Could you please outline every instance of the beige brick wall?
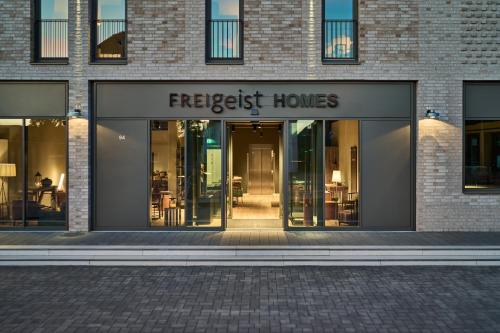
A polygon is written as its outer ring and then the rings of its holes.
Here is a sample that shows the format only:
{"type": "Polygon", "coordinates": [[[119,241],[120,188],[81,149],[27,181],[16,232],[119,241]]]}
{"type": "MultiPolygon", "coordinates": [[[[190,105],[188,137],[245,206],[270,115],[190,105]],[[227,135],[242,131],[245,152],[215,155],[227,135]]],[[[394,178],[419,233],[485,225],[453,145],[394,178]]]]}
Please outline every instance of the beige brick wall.
{"type": "Polygon", "coordinates": [[[302,31],[304,27],[302,5],[303,1],[299,0],[283,0],[279,1],[263,0],[247,0],[244,7],[245,31],[244,29],[245,36],[244,40],[245,54],[248,64],[266,64],[270,65],[279,64],[302,64],[302,31]]]}
{"type": "Polygon", "coordinates": [[[360,19],[359,30],[360,38],[359,53],[361,62],[399,63],[414,63],[418,62],[418,50],[419,44],[418,33],[419,23],[418,0],[410,1],[371,1],[361,0],[359,3],[359,15],[360,19]]]}
{"type": "Polygon", "coordinates": [[[162,64],[178,64],[185,63],[186,59],[185,55],[187,31],[186,22],[187,15],[186,10],[185,1],[179,0],[163,1],[165,0],[151,0],[147,1],[135,0],[129,0],[128,5],[129,28],[128,43],[128,59],[130,64],[149,64],[153,65],[162,64]]]}
{"type": "MultiPolygon", "coordinates": [[[[0,80],[67,80],[70,86],[69,99],[70,108],[80,102],[86,115],[88,108],[88,83],[92,80],[208,80],[217,79],[290,80],[297,79],[320,80],[417,80],[417,138],[417,230],[500,230],[500,195],[463,195],[462,187],[462,81],[467,80],[500,80],[499,50],[500,0],[359,0],[360,45],[360,65],[321,65],[321,0],[245,0],[245,65],[205,65],[205,5],[203,0],[128,0],[129,36],[129,65],[89,65],[88,0],[70,0],[70,65],[30,65],[30,15],[29,0],[0,0],[0,80]],[[427,105],[450,117],[447,122],[422,120],[427,105]]],[[[88,223],[89,171],[88,120],[70,121],[69,136],[70,155],[69,172],[70,191],[69,214],[70,230],[86,230],[88,223]]]]}

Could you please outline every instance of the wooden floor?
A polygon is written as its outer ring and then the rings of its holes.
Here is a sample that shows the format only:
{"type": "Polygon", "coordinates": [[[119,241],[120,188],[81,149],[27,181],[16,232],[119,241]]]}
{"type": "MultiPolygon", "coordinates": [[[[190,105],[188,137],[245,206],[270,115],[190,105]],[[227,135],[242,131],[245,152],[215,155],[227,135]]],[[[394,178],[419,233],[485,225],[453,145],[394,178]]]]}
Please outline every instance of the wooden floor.
{"type": "Polygon", "coordinates": [[[232,219],[238,220],[242,220],[246,219],[253,220],[263,219],[268,220],[275,220],[280,219],[279,204],[279,194],[259,195],[244,193],[243,197],[238,200],[238,204],[233,207],[232,219]],[[274,201],[274,208],[272,204],[274,201]]]}
{"type": "Polygon", "coordinates": [[[259,229],[257,230],[266,229],[278,229],[283,230],[283,223],[282,219],[227,219],[227,230],[238,229],[259,229]]]}
{"type": "Polygon", "coordinates": [[[27,231],[7,232],[0,232],[0,246],[19,245],[102,245],[171,246],[500,246],[500,232],[370,232],[356,231],[352,232],[340,231],[281,231],[277,230],[245,231],[197,231],[155,232],[153,228],[151,232],[83,232],[79,233],[59,232],[31,232],[27,231]]]}

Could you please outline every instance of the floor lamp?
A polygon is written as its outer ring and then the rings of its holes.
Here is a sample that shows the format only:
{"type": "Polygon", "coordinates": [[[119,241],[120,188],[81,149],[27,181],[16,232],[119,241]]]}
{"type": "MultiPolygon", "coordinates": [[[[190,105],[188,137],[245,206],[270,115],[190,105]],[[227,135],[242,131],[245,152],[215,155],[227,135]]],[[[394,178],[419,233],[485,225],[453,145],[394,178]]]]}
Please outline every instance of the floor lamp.
{"type": "Polygon", "coordinates": [[[3,218],[7,216],[8,214],[8,206],[7,195],[5,189],[5,184],[6,178],[11,177],[16,177],[16,165],[11,163],[0,163],[0,176],[1,180],[0,195],[0,216],[3,218]],[[6,212],[4,212],[4,205],[6,208],[6,212]]]}

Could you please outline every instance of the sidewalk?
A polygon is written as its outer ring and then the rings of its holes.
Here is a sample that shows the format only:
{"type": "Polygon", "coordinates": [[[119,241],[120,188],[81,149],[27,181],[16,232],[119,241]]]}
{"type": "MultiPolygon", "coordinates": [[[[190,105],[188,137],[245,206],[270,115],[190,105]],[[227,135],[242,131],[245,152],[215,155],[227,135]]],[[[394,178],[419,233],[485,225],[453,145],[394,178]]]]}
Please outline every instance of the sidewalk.
{"type": "Polygon", "coordinates": [[[141,246],[500,246],[500,232],[363,232],[295,231],[264,230],[262,231],[235,231],[213,232],[190,231],[174,232],[96,232],[80,233],[58,232],[0,232],[0,245],[52,245],[91,246],[100,245],[141,246]]]}

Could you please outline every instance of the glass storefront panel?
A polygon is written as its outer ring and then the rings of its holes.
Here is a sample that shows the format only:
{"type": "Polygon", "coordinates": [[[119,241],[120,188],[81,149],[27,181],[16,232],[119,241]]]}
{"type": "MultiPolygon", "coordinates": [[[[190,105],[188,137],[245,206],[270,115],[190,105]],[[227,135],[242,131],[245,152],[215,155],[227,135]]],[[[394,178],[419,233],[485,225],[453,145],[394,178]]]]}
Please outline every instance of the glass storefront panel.
{"type": "Polygon", "coordinates": [[[23,167],[23,158],[22,139],[23,121],[18,119],[2,119],[0,122],[0,179],[1,183],[0,192],[0,227],[23,227],[23,218],[22,214],[23,206],[23,177],[22,173],[23,167]]]}
{"type": "Polygon", "coordinates": [[[177,227],[185,225],[184,198],[184,159],[185,151],[184,147],[185,141],[184,129],[185,121],[151,121],[151,173],[150,224],[154,227],[177,227]]]}
{"type": "Polygon", "coordinates": [[[324,203],[325,207],[325,227],[359,226],[359,121],[353,120],[340,120],[338,121],[325,121],[325,199],[324,203]]]}
{"type": "Polygon", "coordinates": [[[289,160],[288,165],[288,193],[289,197],[288,201],[288,219],[290,227],[307,227],[322,226],[324,221],[322,205],[323,199],[323,122],[315,120],[295,120],[289,122],[288,137],[288,156],[289,160]]]}
{"type": "Polygon", "coordinates": [[[185,172],[186,190],[186,225],[200,227],[221,227],[222,217],[221,213],[222,207],[222,129],[220,121],[198,120],[190,120],[186,122],[186,168],[185,172]]]}
{"type": "Polygon", "coordinates": [[[465,189],[500,189],[500,120],[487,121],[473,120],[467,120],[465,126],[466,135],[465,142],[465,189]]]}
{"type": "Polygon", "coordinates": [[[27,226],[61,227],[65,225],[67,209],[67,182],[66,178],[67,162],[66,129],[66,121],[62,119],[27,119],[26,124],[26,151],[27,165],[26,169],[27,189],[27,198],[25,212],[27,226]]]}

